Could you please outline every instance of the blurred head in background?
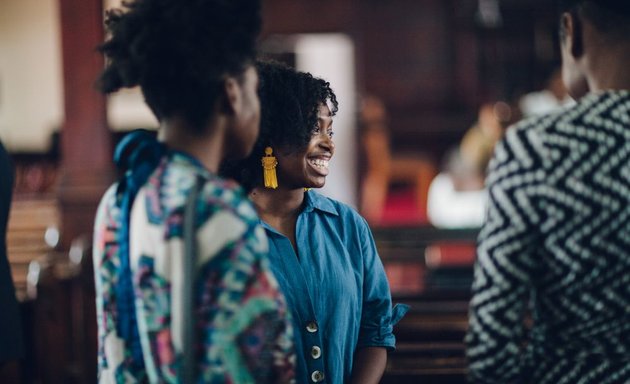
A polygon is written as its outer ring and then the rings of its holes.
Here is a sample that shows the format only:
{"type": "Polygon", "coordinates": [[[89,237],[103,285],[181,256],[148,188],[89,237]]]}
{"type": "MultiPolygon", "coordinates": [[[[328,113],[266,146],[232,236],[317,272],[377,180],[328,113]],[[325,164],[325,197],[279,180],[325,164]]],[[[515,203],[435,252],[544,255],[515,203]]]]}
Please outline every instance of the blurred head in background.
{"type": "Polygon", "coordinates": [[[609,89],[630,89],[630,73],[627,69],[627,64],[630,60],[630,2],[618,0],[560,0],[560,33],[563,80],[569,93],[573,98],[578,99],[590,92],[597,92],[609,89]]]}

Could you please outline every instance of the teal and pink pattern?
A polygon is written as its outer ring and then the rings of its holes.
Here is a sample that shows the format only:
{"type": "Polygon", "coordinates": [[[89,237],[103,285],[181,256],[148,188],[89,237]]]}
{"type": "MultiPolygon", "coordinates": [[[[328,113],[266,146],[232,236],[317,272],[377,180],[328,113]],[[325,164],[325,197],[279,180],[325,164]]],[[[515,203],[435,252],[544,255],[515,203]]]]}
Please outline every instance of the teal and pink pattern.
{"type": "Polygon", "coordinates": [[[142,348],[144,364],[136,364],[126,342],[116,332],[118,310],[115,290],[120,262],[117,234],[120,223],[120,212],[116,203],[116,184],[102,198],[95,223],[94,256],[99,334],[99,383],[179,383],[177,376],[182,352],[182,324],[185,316],[194,316],[197,324],[198,383],[291,383],[294,377],[295,356],[293,352],[292,332],[284,298],[279,291],[277,281],[269,270],[266,237],[252,206],[238,185],[211,174],[194,159],[180,152],[169,152],[137,195],[131,212],[130,231],[130,261],[132,273],[136,315],[142,348]],[[186,196],[198,176],[205,180],[196,203],[196,228],[198,268],[196,306],[195,313],[185,314],[181,298],[184,247],[182,233],[183,215],[186,196]]]}

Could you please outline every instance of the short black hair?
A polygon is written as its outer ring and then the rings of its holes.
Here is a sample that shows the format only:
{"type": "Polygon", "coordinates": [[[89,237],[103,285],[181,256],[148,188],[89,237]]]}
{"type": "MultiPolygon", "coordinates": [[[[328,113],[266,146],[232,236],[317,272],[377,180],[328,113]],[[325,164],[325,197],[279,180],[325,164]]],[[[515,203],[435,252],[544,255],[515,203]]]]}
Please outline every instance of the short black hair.
{"type": "Polygon", "coordinates": [[[106,25],[111,37],[98,48],[105,56],[107,66],[96,83],[103,93],[114,92],[124,87],[140,86],[147,103],[158,119],[179,115],[199,132],[209,119],[226,75],[240,77],[248,66],[254,62],[256,51],[256,39],[261,28],[260,0],[135,0],[123,2],[123,8],[109,11],[106,17],[106,25]]]}
{"type": "MultiPolygon", "coordinates": [[[[559,14],[566,12],[570,12],[577,14],[581,17],[590,21],[599,31],[612,37],[627,40],[630,33],[630,1],[626,0],[559,0],[559,14]]],[[[564,32],[561,28],[561,37],[564,32]]]]}
{"type": "Polygon", "coordinates": [[[224,163],[220,173],[224,176],[236,179],[248,190],[262,184],[262,177],[261,158],[264,154],[264,148],[270,146],[275,149],[281,147],[299,151],[306,147],[311,138],[312,133],[318,122],[318,110],[320,105],[328,105],[333,116],[338,112],[338,102],[335,94],[331,88],[330,83],[305,72],[300,72],[284,64],[274,61],[265,61],[259,60],[256,64],[260,81],[259,93],[261,104],[261,123],[259,136],[249,157],[241,161],[224,163]]]}

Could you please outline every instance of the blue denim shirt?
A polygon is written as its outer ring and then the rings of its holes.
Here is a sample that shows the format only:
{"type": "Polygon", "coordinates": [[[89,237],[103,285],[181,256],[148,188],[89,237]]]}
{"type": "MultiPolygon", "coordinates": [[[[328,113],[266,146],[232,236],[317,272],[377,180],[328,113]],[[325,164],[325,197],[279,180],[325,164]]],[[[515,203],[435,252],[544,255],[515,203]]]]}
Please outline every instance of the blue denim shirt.
{"type": "Polygon", "coordinates": [[[288,238],[262,222],[270,241],[270,253],[271,269],[275,275],[285,296],[293,318],[297,359],[297,371],[296,378],[298,383],[344,383],[349,381],[353,367],[353,359],[356,349],[364,347],[383,347],[393,351],[395,344],[395,338],[392,332],[393,326],[409,310],[406,305],[398,305],[392,309],[391,294],[383,266],[378,256],[371,232],[365,220],[347,205],[325,197],[313,191],[308,191],[305,195],[304,207],[297,220],[296,231],[297,256],[288,238]]]}

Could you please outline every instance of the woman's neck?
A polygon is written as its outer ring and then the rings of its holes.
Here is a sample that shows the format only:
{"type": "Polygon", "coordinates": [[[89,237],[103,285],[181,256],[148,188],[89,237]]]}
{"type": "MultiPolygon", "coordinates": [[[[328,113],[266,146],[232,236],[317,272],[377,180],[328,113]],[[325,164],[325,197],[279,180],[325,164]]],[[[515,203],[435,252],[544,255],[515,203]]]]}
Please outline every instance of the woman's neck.
{"type": "Polygon", "coordinates": [[[295,233],[296,231],[297,219],[301,211],[304,200],[304,192],[303,188],[289,190],[283,189],[267,189],[263,187],[257,187],[249,195],[255,206],[260,218],[270,226],[288,238],[290,241],[297,256],[298,252],[295,233]]]}
{"type": "Polygon", "coordinates": [[[213,173],[217,173],[224,154],[224,135],[225,131],[220,123],[220,119],[215,119],[214,123],[207,126],[205,132],[198,134],[193,134],[194,130],[189,125],[186,121],[180,118],[171,118],[163,121],[158,132],[158,139],[172,149],[185,152],[194,157],[201,162],[206,169],[213,173]]]}
{"type": "Polygon", "coordinates": [[[282,218],[297,217],[301,209],[304,199],[304,191],[302,188],[289,190],[285,189],[269,189],[262,187],[255,187],[249,195],[254,204],[261,218],[266,217],[282,218]]]}

